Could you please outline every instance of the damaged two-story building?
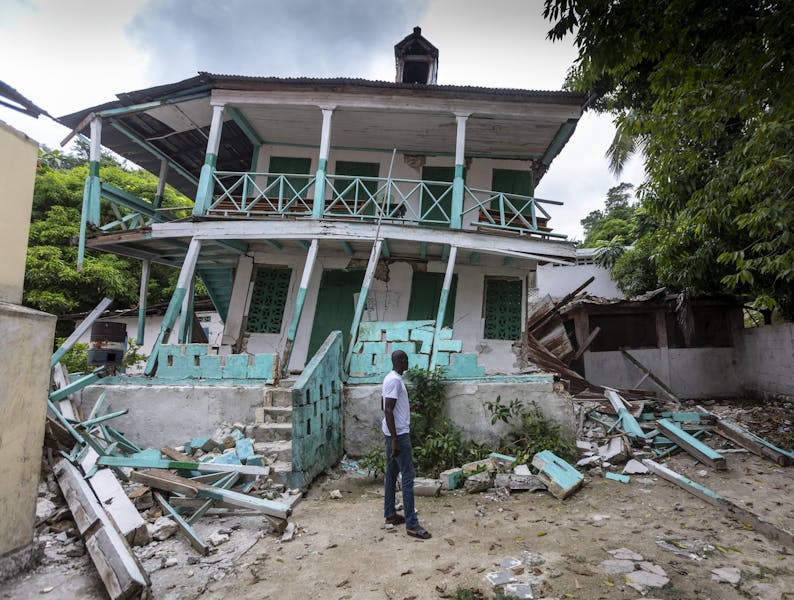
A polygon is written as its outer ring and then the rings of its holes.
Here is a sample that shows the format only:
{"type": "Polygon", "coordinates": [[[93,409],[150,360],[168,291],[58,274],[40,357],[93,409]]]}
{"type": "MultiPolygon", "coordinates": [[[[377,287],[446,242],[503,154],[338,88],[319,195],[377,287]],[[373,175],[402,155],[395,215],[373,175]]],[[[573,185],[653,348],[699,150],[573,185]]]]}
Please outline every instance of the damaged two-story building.
{"type": "MultiPolygon", "coordinates": [[[[477,415],[482,424],[470,426],[472,437],[487,435],[479,386],[495,386],[493,394],[514,392],[499,386],[522,386],[525,393],[553,394],[552,375],[537,373],[521,360],[520,341],[538,265],[571,263],[575,247],[550,226],[556,201],[536,198],[534,190],[573,132],[587,100],[583,93],[437,85],[439,53],[416,29],[395,46],[396,81],[235,76],[204,73],[184,81],[118,95],[118,100],[59,118],[62,124],[91,138],[90,174],[86,182],[81,222],[80,261],[86,247],[142,260],[139,332],[143,333],[149,265],[159,263],[179,269],[179,279],[143,377],[113,380],[117,399],[138,389],[132,414],[159,409],[155,429],[163,433],[228,418],[245,419],[262,403],[262,391],[287,386],[292,412],[293,468],[306,471],[320,454],[339,456],[343,431],[349,451],[362,450],[378,411],[361,418],[375,387],[390,367],[389,354],[398,348],[407,351],[411,367],[441,368],[467,399],[452,403],[461,414],[477,415]],[[155,198],[137,198],[102,181],[99,158],[103,146],[160,177],[159,193],[155,198]],[[200,278],[225,325],[220,346],[193,337],[192,295],[200,278]],[[183,217],[159,204],[166,183],[195,201],[191,215],[183,217]],[[191,391],[156,396],[163,385],[191,391]],[[223,386],[237,391],[209,400],[223,386]],[[301,459],[296,440],[310,448],[301,459]],[[232,411],[234,393],[245,396],[232,411]]],[[[555,411],[569,411],[562,401],[555,411]]]]}

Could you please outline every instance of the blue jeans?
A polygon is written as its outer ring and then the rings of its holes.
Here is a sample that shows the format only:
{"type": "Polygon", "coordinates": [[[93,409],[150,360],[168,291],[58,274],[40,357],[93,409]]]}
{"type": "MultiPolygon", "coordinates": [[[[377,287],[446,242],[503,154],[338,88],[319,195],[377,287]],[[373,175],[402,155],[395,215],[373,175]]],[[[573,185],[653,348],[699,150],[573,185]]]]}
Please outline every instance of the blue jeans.
{"type": "Polygon", "coordinates": [[[395,504],[396,482],[398,471],[401,475],[402,498],[407,529],[413,530],[419,527],[419,523],[414,506],[414,469],[410,433],[397,435],[400,452],[396,459],[392,458],[392,440],[391,436],[385,436],[386,461],[384,507],[384,517],[387,519],[395,516],[395,504]]]}

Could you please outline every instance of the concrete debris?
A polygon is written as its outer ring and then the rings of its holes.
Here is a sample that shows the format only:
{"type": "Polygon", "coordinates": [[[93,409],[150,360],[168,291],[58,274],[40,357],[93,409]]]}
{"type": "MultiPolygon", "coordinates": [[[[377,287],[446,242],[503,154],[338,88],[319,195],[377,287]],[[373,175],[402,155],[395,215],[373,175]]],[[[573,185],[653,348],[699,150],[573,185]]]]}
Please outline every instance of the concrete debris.
{"type": "Polygon", "coordinates": [[[167,517],[159,517],[153,523],[148,525],[149,533],[150,537],[155,540],[160,541],[166,540],[175,534],[178,528],[176,523],[171,519],[167,517]]]}
{"type": "Polygon", "coordinates": [[[643,561],[645,557],[629,549],[625,548],[620,548],[618,549],[607,552],[612,555],[615,559],[624,560],[643,561]]]}
{"type": "Polygon", "coordinates": [[[635,570],[635,566],[633,561],[629,559],[610,559],[601,562],[596,568],[598,572],[605,574],[614,574],[629,573],[635,570]]]}
{"type": "Polygon", "coordinates": [[[415,496],[425,496],[434,497],[439,496],[442,488],[442,480],[440,479],[424,478],[418,477],[414,479],[414,492],[415,496]]]}
{"type": "Polygon", "coordinates": [[[485,575],[485,579],[495,588],[503,586],[507,584],[515,583],[517,579],[510,571],[500,570],[498,571],[490,572],[485,575]]]}
{"type": "Polygon", "coordinates": [[[507,598],[513,598],[521,600],[530,600],[534,599],[531,585],[526,583],[511,583],[504,586],[503,591],[503,596],[507,598]]]}
{"type": "Polygon", "coordinates": [[[480,472],[470,476],[465,480],[464,489],[469,493],[476,493],[485,491],[492,487],[492,479],[490,474],[486,471],[480,472]]]}
{"type": "Polygon", "coordinates": [[[336,489],[329,491],[329,498],[332,499],[341,499],[342,497],[341,491],[337,489],[336,489]]]}
{"type": "Polygon", "coordinates": [[[513,467],[513,474],[520,476],[527,476],[532,475],[531,471],[528,466],[529,465],[524,464],[520,464],[513,467]]]}
{"type": "Polygon", "coordinates": [[[285,530],[281,537],[281,542],[288,542],[292,540],[295,534],[296,530],[296,526],[294,522],[288,522],[285,530]]]}
{"type": "Polygon", "coordinates": [[[741,580],[741,573],[739,569],[726,567],[724,568],[711,569],[712,580],[728,583],[732,585],[738,585],[741,580]]]}
{"type": "Polygon", "coordinates": [[[665,576],[660,575],[643,570],[639,570],[626,574],[626,581],[629,586],[644,594],[648,588],[661,588],[667,585],[670,580],[665,576]]]}
{"type": "Polygon", "coordinates": [[[536,553],[532,553],[528,551],[524,551],[521,555],[521,560],[523,564],[529,567],[536,567],[545,564],[545,558],[540,554],[536,553]]]}
{"type": "Polygon", "coordinates": [[[623,474],[645,474],[649,472],[647,467],[637,460],[632,459],[627,462],[622,471],[623,474]]]}
{"type": "Polygon", "coordinates": [[[231,536],[227,533],[225,533],[218,531],[210,535],[208,539],[208,543],[215,547],[219,546],[228,542],[231,536]]]}
{"type": "Polygon", "coordinates": [[[57,511],[56,505],[50,500],[46,498],[41,497],[37,499],[36,510],[36,521],[39,523],[46,521],[53,517],[57,511]]]}

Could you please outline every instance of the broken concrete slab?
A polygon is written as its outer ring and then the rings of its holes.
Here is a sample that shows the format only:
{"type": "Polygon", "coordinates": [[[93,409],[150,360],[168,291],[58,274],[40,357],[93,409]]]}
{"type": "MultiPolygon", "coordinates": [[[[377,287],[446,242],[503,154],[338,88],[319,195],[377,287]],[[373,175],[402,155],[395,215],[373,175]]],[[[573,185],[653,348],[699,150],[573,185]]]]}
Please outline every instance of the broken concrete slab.
{"type": "Polygon", "coordinates": [[[439,475],[442,485],[442,489],[447,490],[453,490],[459,487],[463,479],[463,470],[459,468],[454,468],[441,472],[439,475]]]}
{"type": "Polygon", "coordinates": [[[527,583],[511,583],[505,585],[503,589],[503,595],[508,598],[512,598],[522,600],[533,600],[534,597],[531,585],[527,583]]]}
{"type": "Polygon", "coordinates": [[[492,486],[492,480],[490,474],[486,471],[485,471],[471,475],[467,478],[464,484],[464,488],[469,494],[485,491],[492,486]]]}
{"type": "Polygon", "coordinates": [[[171,537],[176,533],[178,528],[176,523],[170,518],[162,516],[158,518],[151,524],[149,524],[149,532],[152,539],[159,541],[163,541],[171,537]]]}
{"type": "Polygon", "coordinates": [[[562,499],[567,498],[582,486],[585,478],[572,466],[549,451],[545,450],[535,455],[532,461],[532,465],[539,470],[538,477],[555,497],[562,499]]]}
{"type": "Polygon", "coordinates": [[[724,568],[711,569],[712,580],[731,584],[732,585],[738,585],[741,580],[741,573],[739,569],[735,568],[724,567],[724,568]]]}
{"type": "Polygon", "coordinates": [[[635,566],[634,561],[626,559],[609,559],[601,562],[596,568],[597,571],[604,574],[622,574],[629,573],[635,570],[635,566]]]}
{"type": "Polygon", "coordinates": [[[485,579],[495,588],[517,582],[516,578],[510,571],[501,570],[500,571],[490,572],[485,575],[485,579]]]}
{"type": "Polygon", "coordinates": [[[414,479],[414,496],[425,496],[432,497],[439,496],[442,486],[442,482],[440,479],[424,478],[418,477],[414,479]]]}
{"type": "Polygon", "coordinates": [[[615,559],[624,560],[642,561],[645,560],[643,556],[627,548],[619,548],[619,549],[608,551],[609,554],[612,555],[615,559]]]}
{"type": "Polygon", "coordinates": [[[623,468],[622,473],[625,474],[645,474],[649,472],[649,469],[639,461],[634,459],[630,459],[623,468]]]}
{"type": "Polygon", "coordinates": [[[648,588],[661,588],[665,586],[670,582],[669,578],[643,570],[636,570],[625,575],[628,585],[641,593],[646,592],[648,588]]]}
{"type": "Polygon", "coordinates": [[[507,488],[511,491],[546,491],[548,488],[538,477],[530,474],[525,476],[513,474],[497,473],[494,478],[494,487],[501,488],[507,488]]]}

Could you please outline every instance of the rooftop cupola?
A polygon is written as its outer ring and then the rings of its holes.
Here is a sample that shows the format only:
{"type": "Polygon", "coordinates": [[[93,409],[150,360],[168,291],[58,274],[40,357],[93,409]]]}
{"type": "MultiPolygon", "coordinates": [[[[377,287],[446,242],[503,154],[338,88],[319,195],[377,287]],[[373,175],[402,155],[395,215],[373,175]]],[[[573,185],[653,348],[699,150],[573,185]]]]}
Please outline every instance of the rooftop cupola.
{"type": "Polygon", "coordinates": [[[413,32],[394,46],[396,65],[396,83],[436,84],[439,52],[437,48],[421,35],[421,28],[417,26],[413,28],[413,32]]]}

